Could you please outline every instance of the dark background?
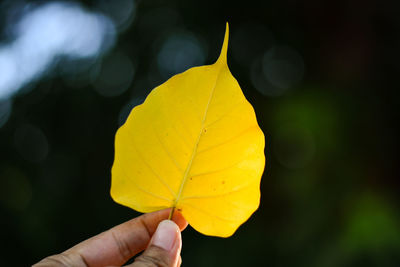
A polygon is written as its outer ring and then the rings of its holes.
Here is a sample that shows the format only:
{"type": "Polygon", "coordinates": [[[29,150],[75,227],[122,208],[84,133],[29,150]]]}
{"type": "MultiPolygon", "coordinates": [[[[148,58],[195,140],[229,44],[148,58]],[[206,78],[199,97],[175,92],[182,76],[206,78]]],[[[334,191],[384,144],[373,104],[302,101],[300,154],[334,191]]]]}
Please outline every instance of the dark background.
{"type": "MultiPolygon", "coordinates": [[[[94,1],[82,1],[75,6],[89,12],[102,12],[116,24],[115,40],[107,49],[89,58],[74,59],[57,56],[46,70],[14,93],[0,100],[0,266],[28,266],[48,255],[60,252],[89,237],[138,215],[135,211],[114,203],[109,194],[115,133],[133,106],[142,102],[150,90],[175,74],[193,66],[213,63],[218,56],[227,20],[231,30],[228,65],[255,109],[259,123],[266,137],[266,167],[261,186],[262,197],[259,209],[232,237],[226,239],[203,236],[189,227],[183,234],[183,266],[400,266],[400,241],[398,135],[395,128],[399,121],[398,115],[400,67],[400,10],[395,1],[155,1],[94,1]]],[[[0,48],[13,43],[13,36],[7,29],[36,8],[46,5],[50,1],[1,1],[0,6],[0,48]]],[[[0,78],[8,69],[0,63],[0,78]]],[[[66,19],[65,27],[72,22],[66,19]]]]}

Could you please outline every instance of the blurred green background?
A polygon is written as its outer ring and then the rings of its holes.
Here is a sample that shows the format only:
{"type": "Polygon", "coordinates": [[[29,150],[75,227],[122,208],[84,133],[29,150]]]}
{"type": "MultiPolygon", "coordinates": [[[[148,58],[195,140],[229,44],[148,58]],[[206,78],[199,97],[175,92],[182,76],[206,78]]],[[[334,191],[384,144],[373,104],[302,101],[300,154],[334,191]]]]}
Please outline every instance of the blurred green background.
{"type": "Polygon", "coordinates": [[[28,266],[48,255],[60,252],[89,237],[136,216],[136,212],[113,202],[109,194],[115,132],[135,105],[140,104],[151,90],[171,76],[193,66],[214,63],[220,49],[227,20],[230,24],[231,33],[228,61],[230,68],[256,112],[259,123],[266,136],[266,167],[261,186],[262,197],[259,209],[232,237],[225,239],[203,236],[189,227],[183,234],[183,266],[400,266],[400,241],[398,133],[394,130],[399,121],[398,115],[400,64],[400,5],[395,1],[216,1],[96,0],[76,2],[3,0],[0,4],[0,245],[0,266],[28,266]]]}

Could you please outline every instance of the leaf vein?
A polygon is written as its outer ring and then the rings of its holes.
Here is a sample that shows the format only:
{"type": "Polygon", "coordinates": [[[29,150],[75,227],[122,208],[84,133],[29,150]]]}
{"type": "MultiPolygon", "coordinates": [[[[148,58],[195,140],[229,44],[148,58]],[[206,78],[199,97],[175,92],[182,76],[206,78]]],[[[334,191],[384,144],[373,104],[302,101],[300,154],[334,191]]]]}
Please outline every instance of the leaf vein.
{"type": "Polygon", "coordinates": [[[153,174],[165,188],[169,189],[168,190],[175,199],[176,196],[173,190],[172,189],[161,177],[146,161],[143,156],[136,147],[134,143],[135,143],[133,139],[132,141],[133,145],[132,146],[138,155],[138,157],[144,164],[153,174]]]}
{"type": "Polygon", "coordinates": [[[241,160],[233,164],[228,166],[221,169],[209,171],[204,172],[191,175],[189,178],[200,177],[206,175],[212,174],[219,173],[232,168],[236,166],[240,163],[244,161],[245,161],[245,159],[241,159],[241,160]]]}
{"type": "Polygon", "coordinates": [[[241,191],[253,185],[253,183],[249,183],[244,185],[243,185],[227,192],[213,195],[195,195],[183,197],[182,196],[181,201],[182,201],[190,199],[201,199],[214,198],[218,198],[230,195],[241,191]]]}
{"type": "Polygon", "coordinates": [[[128,177],[132,185],[136,187],[141,191],[153,197],[164,200],[170,202],[171,202],[171,200],[162,196],[157,195],[143,188],[133,181],[136,181],[129,175],[127,173],[125,169],[125,168],[122,167],[120,168],[125,175],[127,177],[128,177]]]}
{"type": "Polygon", "coordinates": [[[161,146],[166,153],[167,155],[171,160],[179,171],[182,172],[183,170],[181,166],[177,163],[176,159],[172,156],[170,152],[167,148],[165,144],[163,142],[155,129],[153,127],[153,131],[154,131],[156,136],[158,140],[161,145],[161,146]]]}
{"type": "Polygon", "coordinates": [[[196,209],[201,212],[211,217],[215,218],[219,220],[230,222],[237,222],[237,220],[233,220],[227,219],[211,213],[208,211],[200,208],[196,205],[191,204],[186,202],[184,205],[189,206],[194,209],[196,209]]]}
{"type": "Polygon", "coordinates": [[[206,128],[208,128],[220,121],[224,118],[226,117],[235,110],[236,110],[238,106],[237,105],[233,105],[233,108],[229,109],[228,111],[223,114],[217,119],[212,122],[208,123],[210,124],[205,125],[206,128]]]}
{"type": "Polygon", "coordinates": [[[220,143],[209,147],[204,148],[204,149],[197,152],[197,154],[200,154],[205,152],[216,148],[227,144],[246,134],[248,132],[254,129],[257,129],[257,126],[253,126],[246,128],[246,129],[235,136],[220,143]]]}
{"type": "Polygon", "coordinates": [[[188,176],[189,173],[195,157],[201,137],[202,136],[205,123],[211,101],[214,95],[215,90],[219,76],[218,72],[214,85],[212,89],[205,109],[203,118],[201,124],[201,128],[192,152],[191,157],[188,164],[183,177],[182,180],[177,196],[174,203],[174,208],[178,202],[179,201],[183,191],[184,186],[187,180],[188,176]]]}

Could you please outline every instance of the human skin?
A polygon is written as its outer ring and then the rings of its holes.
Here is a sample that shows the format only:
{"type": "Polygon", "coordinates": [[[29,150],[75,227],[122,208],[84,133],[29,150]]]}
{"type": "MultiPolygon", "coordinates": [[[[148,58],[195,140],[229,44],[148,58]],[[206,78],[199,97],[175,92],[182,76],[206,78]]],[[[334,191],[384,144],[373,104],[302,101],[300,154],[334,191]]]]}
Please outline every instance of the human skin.
{"type": "Polygon", "coordinates": [[[128,266],[135,267],[158,266],[167,267],[173,267],[180,266],[181,262],[180,253],[182,244],[181,235],[181,231],[186,228],[187,223],[183,216],[178,212],[174,213],[172,220],[167,220],[171,209],[167,209],[145,214],[114,227],[98,235],[86,240],[67,250],[59,254],[47,257],[32,267],[91,267],[114,266],[120,266],[136,255],[144,250],[142,254],[136,258],[134,262],[128,266]]]}

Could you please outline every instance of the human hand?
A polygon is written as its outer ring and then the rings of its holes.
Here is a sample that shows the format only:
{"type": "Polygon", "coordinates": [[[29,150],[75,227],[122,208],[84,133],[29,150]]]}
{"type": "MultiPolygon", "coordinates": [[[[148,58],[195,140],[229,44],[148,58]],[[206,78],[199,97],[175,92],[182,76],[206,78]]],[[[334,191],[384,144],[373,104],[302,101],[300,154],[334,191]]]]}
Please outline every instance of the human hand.
{"type": "Polygon", "coordinates": [[[142,215],[82,242],[60,254],[49,256],[32,267],[87,267],[114,266],[121,266],[132,257],[145,249],[142,255],[136,258],[134,262],[127,266],[134,267],[158,266],[165,267],[173,267],[180,266],[181,262],[180,254],[182,243],[180,231],[184,230],[187,226],[187,222],[179,212],[174,212],[173,221],[167,220],[170,210],[168,209],[142,215]]]}

